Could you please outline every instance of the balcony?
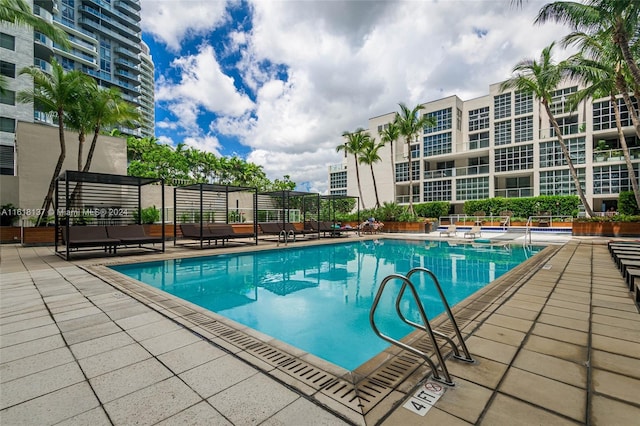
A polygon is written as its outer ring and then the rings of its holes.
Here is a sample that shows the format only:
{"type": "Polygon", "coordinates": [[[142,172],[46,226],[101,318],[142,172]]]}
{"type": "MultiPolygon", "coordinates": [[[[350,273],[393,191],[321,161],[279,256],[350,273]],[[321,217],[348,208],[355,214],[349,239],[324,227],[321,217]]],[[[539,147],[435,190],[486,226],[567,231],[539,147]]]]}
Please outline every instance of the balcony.
{"type": "Polygon", "coordinates": [[[53,14],[44,8],[38,5],[34,5],[33,10],[33,14],[40,17],[42,19],[46,22],[48,23],[52,23],[53,21],[53,14]]]}
{"type": "Polygon", "coordinates": [[[457,168],[455,170],[455,176],[466,176],[471,175],[484,174],[489,173],[489,165],[475,165],[477,166],[472,166],[457,168]]]}
{"type": "Polygon", "coordinates": [[[120,47],[119,47],[115,49],[115,52],[121,56],[124,56],[130,59],[132,62],[137,64],[140,63],[139,53],[134,52],[130,50],[120,47]]]}
{"type": "MultiPolygon", "coordinates": [[[[408,195],[398,195],[400,196],[396,196],[396,203],[401,204],[408,204],[410,200],[410,196],[408,195]]],[[[420,201],[420,195],[414,195],[413,198],[413,203],[419,203],[420,201]]]]}
{"type": "Polygon", "coordinates": [[[330,165],[329,168],[329,172],[332,173],[338,172],[345,171],[347,170],[347,166],[343,164],[336,164],[334,165],[330,165]]]}
{"type": "Polygon", "coordinates": [[[455,169],[442,169],[440,170],[425,171],[424,174],[424,179],[434,179],[438,178],[451,177],[455,175],[455,169]]]}
{"type": "Polygon", "coordinates": [[[117,70],[115,74],[118,76],[128,80],[132,82],[134,86],[139,86],[140,84],[140,80],[138,75],[136,74],[131,73],[127,71],[120,69],[121,70],[117,70]]]}
{"type": "Polygon", "coordinates": [[[133,62],[127,60],[123,58],[119,58],[115,60],[116,65],[117,65],[121,67],[126,68],[133,70],[138,70],[137,64],[133,62]]]}
{"type": "Polygon", "coordinates": [[[533,188],[529,187],[530,188],[522,188],[500,189],[496,189],[494,193],[494,197],[515,198],[529,197],[533,196],[533,188]]]}
{"type": "MultiPolygon", "coordinates": [[[[593,163],[608,162],[624,162],[625,160],[622,149],[613,149],[611,150],[602,150],[594,151],[593,156],[593,163]]],[[[631,160],[635,160],[640,159],[640,147],[629,148],[629,153],[631,160]]]]}
{"type": "Polygon", "coordinates": [[[40,69],[44,72],[48,74],[52,74],[52,65],[46,61],[42,59],[36,58],[34,58],[34,66],[38,67],[40,69]]]}
{"type": "Polygon", "coordinates": [[[79,21],[80,24],[91,28],[100,33],[118,41],[134,49],[139,50],[139,44],[140,40],[138,36],[138,42],[135,42],[124,36],[105,27],[99,23],[92,20],[86,17],[81,17],[79,21]]]}
{"type": "MultiPolygon", "coordinates": [[[[575,124],[570,124],[559,126],[562,132],[562,136],[566,136],[571,135],[585,133],[586,129],[586,123],[573,123],[575,124]]],[[[544,129],[540,129],[539,135],[539,139],[547,139],[556,138],[555,129],[551,128],[544,129]]]]}
{"type": "Polygon", "coordinates": [[[34,57],[47,60],[54,54],[53,45],[53,41],[43,34],[36,31],[34,31],[34,57]]]}

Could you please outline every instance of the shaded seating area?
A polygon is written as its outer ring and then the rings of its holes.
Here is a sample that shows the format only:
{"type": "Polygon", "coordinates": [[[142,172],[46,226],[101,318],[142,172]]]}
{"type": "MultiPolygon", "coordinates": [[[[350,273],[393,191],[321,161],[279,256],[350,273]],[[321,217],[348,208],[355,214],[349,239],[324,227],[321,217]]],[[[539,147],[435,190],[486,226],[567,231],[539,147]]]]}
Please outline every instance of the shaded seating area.
{"type": "Polygon", "coordinates": [[[164,180],[158,179],[88,172],[66,171],[56,179],[54,203],[55,229],[55,253],[68,260],[71,253],[88,250],[101,250],[102,254],[116,254],[118,248],[135,249],[146,249],[156,251],[165,251],[165,231],[162,225],[160,237],[148,235],[141,222],[143,208],[152,207],[159,211],[161,223],[164,223],[164,180]],[[142,187],[147,187],[144,201],[142,187]]]}
{"type": "Polygon", "coordinates": [[[304,227],[307,219],[315,216],[320,202],[320,194],[298,191],[282,190],[258,193],[257,201],[257,215],[260,226],[261,235],[271,238],[278,235],[278,241],[294,241],[299,237],[309,237],[313,236],[319,238],[320,234],[317,230],[304,227]]]}
{"type": "Polygon", "coordinates": [[[258,244],[258,224],[256,219],[257,205],[257,189],[253,187],[243,187],[204,183],[200,183],[174,188],[174,223],[177,225],[174,232],[174,244],[202,248],[210,247],[212,241],[224,245],[232,241],[247,244],[258,244]]]}
{"type": "Polygon", "coordinates": [[[627,287],[638,309],[640,309],[640,241],[610,241],[608,244],[609,251],[624,280],[627,287]]]}

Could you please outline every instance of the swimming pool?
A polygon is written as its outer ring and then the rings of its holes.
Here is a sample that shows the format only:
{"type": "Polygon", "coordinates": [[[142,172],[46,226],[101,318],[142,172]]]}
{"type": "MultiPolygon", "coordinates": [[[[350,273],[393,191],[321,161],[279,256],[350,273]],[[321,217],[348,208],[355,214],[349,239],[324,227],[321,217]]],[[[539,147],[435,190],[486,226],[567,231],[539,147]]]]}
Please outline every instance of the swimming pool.
{"type": "MultiPolygon", "coordinates": [[[[381,239],[333,244],[229,254],[112,266],[114,270],[243,324],[349,370],[354,369],[386,348],[389,344],[372,333],[368,317],[370,308],[381,280],[391,273],[405,273],[414,267],[421,266],[432,270],[438,277],[449,302],[452,306],[483,287],[542,249],[543,247],[472,245],[468,244],[450,245],[446,242],[381,239]]],[[[392,292],[388,291],[380,303],[376,322],[384,333],[399,339],[413,330],[399,321],[393,303],[392,292]]],[[[429,317],[433,318],[443,310],[436,292],[427,277],[416,275],[414,281],[429,317]]],[[[418,317],[412,301],[407,297],[402,304],[408,318],[417,321],[418,317]]],[[[398,282],[389,285],[402,285],[398,282]]]]}

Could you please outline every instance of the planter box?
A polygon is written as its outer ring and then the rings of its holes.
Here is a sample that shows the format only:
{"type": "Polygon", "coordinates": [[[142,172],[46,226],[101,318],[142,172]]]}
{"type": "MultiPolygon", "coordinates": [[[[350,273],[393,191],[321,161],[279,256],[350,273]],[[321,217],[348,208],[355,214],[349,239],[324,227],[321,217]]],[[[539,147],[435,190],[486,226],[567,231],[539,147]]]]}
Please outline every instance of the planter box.
{"type": "Polygon", "coordinates": [[[20,227],[10,226],[0,226],[0,243],[16,243],[20,242],[20,237],[21,233],[20,231],[20,227]]]}
{"type": "Polygon", "coordinates": [[[384,227],[382,228],[382,232],[399,233],[425,233],[425,222],[384,222],[384,227]]]}
{"type": "MultiPolygon", "coordinates": [[[[155,237],[162,237],[162,224],[145,224],[143,226],[147,235],[155,237]]],[[[165,239],[172,239],[174,231],[174,224],[165,224],[165,239]]]]}
{"type": "Polygon", "coordinates": [[[617,237],[640,237],[640,222],[574,222],[573,225],[572,236],[594,236],[617,237]]]}
{"type": "Polygon", "coordinates": [[[55,226],[46,227],[27,227],[23,228],[23,237],[22,244],[26,246],[29,245],[51,245],[55,244],[55,226]]]}

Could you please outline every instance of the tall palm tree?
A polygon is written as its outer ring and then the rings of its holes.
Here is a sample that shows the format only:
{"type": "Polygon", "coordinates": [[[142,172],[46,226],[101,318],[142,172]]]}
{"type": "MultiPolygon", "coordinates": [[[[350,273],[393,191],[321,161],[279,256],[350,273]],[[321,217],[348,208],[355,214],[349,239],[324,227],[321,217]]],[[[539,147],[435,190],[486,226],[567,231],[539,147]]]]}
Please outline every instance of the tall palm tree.
{"type": "Polygon", "coordinates": [[[17,97],[20,102],[27,103],[33,103],[35,107],[45,113],[49,113],[57,119],[58,127],[60,151],[57,163],[36,224],[40,225],[48,214],[52,201],[56,178],[59,176],[66,156],[66,146],[64,132],[64,123],[65,111],[80,101],[81,88],[86,75],[78,71],[66,72],[54,58],[51,62],[52,67],[51,74],[44,73],[41,69],[34,66],[21,70],[20,74],[31,75],[34,85],[33,89],[19,92],[17,97]]]}
{"type": "Polygon", "coordinates": [[[376,201],[375,207],[379,209],[380,205],[373,165],[381,160],[381,158],[377,152],[385,145],[384,142],[375,143],[375,138],[370,138],[368,142],[364,146],[362,151],[358,157],[358,161],[362,164],[366,164],[370,166],[373,182],[374,190],[376,201]]]}
{"type": "Polygon", "coordinates": [[[395,172],[395,157],[394,142],[398,140],[400,136],[399,129],[394,120],[393,122],[387,124],[380,134],[381,138],[381,142],[385,144],[388,143],[390,144],[391,162],[391,177],[393,185],[393,202],[396,202],[395,172]]]}
{"type": "Polygon", "coordinates": [[[418,105],[412,109],[408,107],[403,103],[399,103],[400,112],[396,114],[394,122],[398,129],[400,135],[404,136],[408,154],[409,180],[409,213],[414,214],[413,203],[413,186],[412,177],[413,173],[412,165],[413,163],[411,155],[411,143],[418,134],[422,132],[425,127],[431,127],[436,125],[436,118],[419,114],[425,107],[422,105],[418,105]]]}
{"type": "Polygon", "coordinates": [[[555,43],[552,44],[543,49],[539,62],[535,60],[527,59],[520,62],[513,68],[514,77],[501,84],[501,91],[513,88],[519,91],[532,93],[543,105],[554,129],[557,139],[569,168],[576,190],[588,216],[593,216],[593,212],[585,196],[568,149],[563,138],[562,132],[555,117],[550,108],[553,93],[566,74],[566,62],[555,64],[551,58],[553,48],[555,43]]]}
{"type": "Polygon", "coordinates": [[[567,62],[570,76],[582,82],[586,87],[574,94],[572,101],[575,105],[588,98],[609,97],[614,113],[619,140],[624,156],[632,188],[637,205],[640,205],[640,191],[622,127],[621,116],[618,104],[617,94],[622,93],[628,99],[629,114],[637,121],[636,113],[628,94],[628,89],[623,71],[623,59],[619,48],[607,37],[576,32],[571,34],[564,39],[564,43],[573,43],[580,46],[581,52],[571,57],[567,62]]]}
{"type": "Polygon", "coordinates": [[[35,30],[50,38],[50,39],[66,48],[69,47],[68,37],[65,31],[33,14],[31,8],[25,0],[0,0],[0,22],[21,26],[31,27],[35,30]]]}
{"type": "Polygon", "coordinates": [[[607,34],[615,45],[619,47],[623,58],[632,76],[634,90],[636,94],[640,93],[640,69],[638,58],[637,44],[640,33],[640,2],[636,0],[589,0],[584,3],[569,1],[558,1],[546,5],[541,9],[535,22],[540,23],[551,21],[569,24],[574,30],[581,31],[591,34],[598,33],[607,34]],[[634,53],[634,44],[636,49],[634,53]]]}
{"type": "Polygon", "coordinates": [[[344,131],[342,135],[346,139],[345,143],[337,146],[336,149],[337,152],[344,150],[346,154],[352,154],[355,161],[356,176],[360,199],[364,209],[365,208],[364,198],[363,198],[358,165],[358,156],[362,153],[365,146],[370,140],[370,134],[361,128],[359,128],[353,132],[344,131]]]}

